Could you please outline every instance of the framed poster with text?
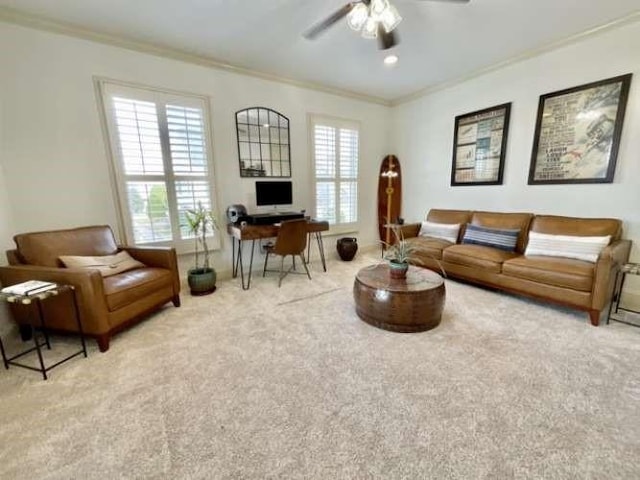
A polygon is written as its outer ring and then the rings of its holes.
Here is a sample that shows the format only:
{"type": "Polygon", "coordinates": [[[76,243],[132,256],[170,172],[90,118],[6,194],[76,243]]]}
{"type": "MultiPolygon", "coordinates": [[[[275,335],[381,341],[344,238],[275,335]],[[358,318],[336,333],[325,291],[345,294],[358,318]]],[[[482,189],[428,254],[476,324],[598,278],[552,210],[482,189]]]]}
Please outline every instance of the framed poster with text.
{"type": "Polygon", "coordinates": [[[507,140],[511,103],[507,103],[463,115],[456,116],[455,122],[451,186],[470,185],[495,185],[502,184],[503,171],[507,140]]]}
{"type": "Polygon", "coordinates": [[[627,99],[632,75],[628,74],[540,96],[530,168],[528,184],[610,183],[613,181],[618,150],[627,99]]]}

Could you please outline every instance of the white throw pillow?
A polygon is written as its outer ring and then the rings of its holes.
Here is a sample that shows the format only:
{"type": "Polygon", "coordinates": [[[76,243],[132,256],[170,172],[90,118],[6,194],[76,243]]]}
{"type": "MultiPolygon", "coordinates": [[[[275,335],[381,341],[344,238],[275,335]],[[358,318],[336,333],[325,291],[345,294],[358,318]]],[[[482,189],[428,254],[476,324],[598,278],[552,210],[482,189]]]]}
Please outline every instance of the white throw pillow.
{"type": "Polygon", "coordinates": [[[145,265],[131,257],[126,251],[122,251],[114,255],[102,256],[60,256],[59,259],[67,268],[78,268],[95,269],[99,270],[102,276],[106,277],[137,268],[145,267],[145,265]]]}
{"type": "Polygon", "coordinates": [[[447,224],[423,221],[419,232],[419,236],[423,236],[443,239],[456,244],[458,236],[460,224],[447,224]]]}
{"type": "Polygon", "coordinates": [[[571,258],[595,263],[599,257],[600,253],[610,242],[611,236],[578,236],[558,235],[530,232],[527,246],[525,252],[525,256],[535,255],[561,257],[571,258]]]}

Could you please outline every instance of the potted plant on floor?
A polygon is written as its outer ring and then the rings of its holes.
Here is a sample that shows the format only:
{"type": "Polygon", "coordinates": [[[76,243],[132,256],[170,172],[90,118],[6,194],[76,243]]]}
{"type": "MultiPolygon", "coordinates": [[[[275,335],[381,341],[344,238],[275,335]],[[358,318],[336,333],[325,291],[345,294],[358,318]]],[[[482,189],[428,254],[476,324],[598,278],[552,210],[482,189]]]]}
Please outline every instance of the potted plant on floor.
{"type": "Polygon", "coordinates": [[[188,271],[188,282],[190,289],[192,295],[206,295],[214,292],[216,288],[216,270],[210,266],[210,251],[207,242],[207,236],[214,235],[219,226],[211,210],[203,206],[201,202],[198,202],[197,208],[185,211],[185,217],[187,221],[189,232],[195,237],[195,267],[188,271]],[[202,248],[202,254],[200,254],[200,245],[202,248]]]}

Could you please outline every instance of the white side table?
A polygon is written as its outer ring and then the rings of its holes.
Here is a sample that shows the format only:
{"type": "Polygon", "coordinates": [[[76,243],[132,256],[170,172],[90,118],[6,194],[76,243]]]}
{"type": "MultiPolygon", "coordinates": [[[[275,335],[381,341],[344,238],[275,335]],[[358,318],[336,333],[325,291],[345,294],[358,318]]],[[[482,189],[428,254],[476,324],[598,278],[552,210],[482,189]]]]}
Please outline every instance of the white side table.
{"type": "Polygon", "coordinates": [[[0,292],[0,300],[4,300],[10,303],[16,303],[25,305],[36,304],[36,318],[31,319],[30,324],[34,346],[8,358],[0,337],[0,352],[5,369],[9,369],[10,365],[36,371],[41,373],[44,380],[47,380],[47,372],[53,368],[79,355],[87,356],[86,345],[78,308],[75,288],[70,285],[65,285],[57,284],[56,288],[40,293],[31,296],[10,294],[0,292]],[[44,361],[42,347],[46,347],[49,351],[51,348],[51,343],[45,322],[45,318],[42,305],[48,299],[70,290],[76,318],[81,347],[81,349],[51,365],[47,366],[44,361]],[[34,351],[37,353],[39,368],[24,364],[16,360],[34,351]],[[40,331],[45,340],[42,344],[38,338],[36,329],[40,331]]]}
{"type": "Polygon", "coordinates": [[[624,313],[631,313],[640,315],[640,311],[620,307],[621,294],[623,289],[624,283],[627,275],[635,275],[640,276],[640,263],[626,263],[617,271],[614,283],[614,295],[611,302],[607,319],[607,325],[611,319],[612,320],[634,326],[640,327],[640,323],[635,323],[627,321],[627,317],[624,313]]]}

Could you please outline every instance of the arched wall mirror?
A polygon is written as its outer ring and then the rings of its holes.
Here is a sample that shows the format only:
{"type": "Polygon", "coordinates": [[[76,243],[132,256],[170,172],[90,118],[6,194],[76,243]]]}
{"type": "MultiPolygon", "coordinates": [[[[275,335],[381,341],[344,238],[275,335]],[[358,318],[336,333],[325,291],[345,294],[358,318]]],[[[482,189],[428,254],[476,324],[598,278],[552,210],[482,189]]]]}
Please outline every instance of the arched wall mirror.
{"type": "Polygon", "coordinates": [[[271,109],[262,107],[253,107],[236,112],[236,120],[240,173],[240,177],[291,177],[289,122],[287,117],[271,109]]]}

